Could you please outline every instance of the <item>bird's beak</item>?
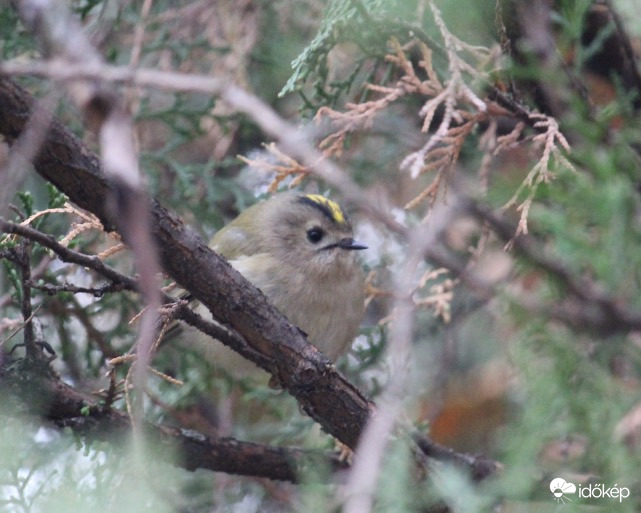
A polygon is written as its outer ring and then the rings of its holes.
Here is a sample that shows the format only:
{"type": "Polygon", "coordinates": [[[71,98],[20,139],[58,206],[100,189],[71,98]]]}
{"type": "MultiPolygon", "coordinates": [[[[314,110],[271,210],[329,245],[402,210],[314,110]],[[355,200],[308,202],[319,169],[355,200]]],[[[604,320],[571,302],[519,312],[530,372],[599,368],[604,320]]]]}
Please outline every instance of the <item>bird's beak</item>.
{"type": "Polygon", "coordinates": [[[356,241],[352,238],[343,238],[338,242],[337,247],[348,250],[361,250],[368,249],[368,246],[362,244],[356,241]]]}

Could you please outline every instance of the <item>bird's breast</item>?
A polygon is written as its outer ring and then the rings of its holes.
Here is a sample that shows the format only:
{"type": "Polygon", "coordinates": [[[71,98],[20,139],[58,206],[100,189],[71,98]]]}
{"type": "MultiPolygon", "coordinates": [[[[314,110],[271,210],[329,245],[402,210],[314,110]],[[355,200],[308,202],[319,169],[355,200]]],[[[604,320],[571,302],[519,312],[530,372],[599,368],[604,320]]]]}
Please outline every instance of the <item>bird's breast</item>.
{"type": "Polygon", "coordinates": [[[348,273],[341,272],[330,275],[289,268],[281,262],[276,262],[266,255],[257,255],[230,262],[234,267],[265,294],[272,304],[292,322],[307,334],[310,341],[333,361],[344,353],[357,333],[363,316],[364,294],[364,280],[361,268],[356,266],[348,273]]]}

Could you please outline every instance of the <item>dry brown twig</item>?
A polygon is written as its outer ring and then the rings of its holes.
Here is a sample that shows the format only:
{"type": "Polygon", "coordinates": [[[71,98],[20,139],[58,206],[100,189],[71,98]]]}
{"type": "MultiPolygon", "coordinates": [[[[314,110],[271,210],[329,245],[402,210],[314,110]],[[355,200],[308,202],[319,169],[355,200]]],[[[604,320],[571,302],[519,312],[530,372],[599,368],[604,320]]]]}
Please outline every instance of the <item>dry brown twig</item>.
{"type": "MultiPolygon", "coordinates": [[[[106,258],[123,250],[125,246],[121,241],[120,235],[116,232],[108,232],[98,218],[93,214],[76,207],[67,201],[62,207],[54,208],[49,208],[36,212],[24,220],[19,223],[23,226],[29,226],[38,219],[46,215],[53,214],[67,214],[72,217],[80,218],[80,222],[71,221],[71,226],[69,232],[58,242],[64,247],[68,247],[71,242],[83,233],[89,230],[94,230],[104,234],[117,243],[102,251],[95,256],[101,260],[105,260],[106,258]]],[[[4,236],[1,240],[6,240],[17,236],[8,234],[4,236]]]]}
{"type": "MultiPolygon", "coordinates": [[[[440,106],[444,108],[442,118],[436,130],[428,139],[423,147],[409,155],[401,162],[400,168],[408,171],[413,179],[435,169],[437,173],[431,184],[405,205],[405,209],[412,209],[429,198],[432,207],[446,176],[451,173],[458,159],[462,145],[466,138],[477,125],[488,117],[488,109],[485,101],[481,100],[466,82],[465,73],[473,78],[486,80],[485,75],[480,71],[491,58],[493,53],[490,49],[470,45],[455,37],[447,28],[437,7],[431,1],[429,5],[436,24],[443,38],[448,59],[449,77],[443,86],[436,80],[436,72],[428,73],[429,81],[435,85],[438,93],[427,101],[418,113],[424,118],[422,131],[427,133],[440,106]],[[476,59],[478,67],[471,66],[460,54],[463,50],[476,59]]],[[[431,67],[431,62],[423,60],[423,66],[431,67]]]]}
{"type": "Polygon", "coordinates": [[[384,86],[373,84],[366,84],[365,88],[373,92],[383,94],[381,98],[360,103],[347,103],[345,112],[341,112],[328,107],[321,107],[314,118],[318,122],[325,116],[329,118],[332,123],[341,127],[337,131],[329,135],[320,142],[319,146],[326,157],[333,156],[337,157],[341,156],[347,135],[360,128],[368,129],[372,126],[375,116],[400,98],[409,94],[418,93],[425,95],[436,95],[442,88],[437,76],[432,67],[432,52],[424,43],[414,39],[403,47],[396,38],[391,38],[390,43],[392,53],[385,58],[403,70],[403,75],[394,86],[384,86]],[[423,57],[419,65],[423,68],[428,75],[428,80],[421,80],[417,75],[414,67],[405,54],[414,47],[418,45],[423,57]]]}
{"type": "MultiPolygon", "coordinates": [[[[533,146],[543,146],[542,154],[535,166],[531,169],[524,180],[509,201],[503,206],[504,210],[516,205],[523,191],[527,189],[528,193],[527,198],[516,207],[521,214],[517,229],[512,240],[505,245],[506,250],[512,248],[514,238],[520,235],[529,233],[527,223],[529,211],[537,189],[541,183],[549,183],[555,176],[549,165],[553,164],[574,171],[574,167],[562,153],[560,148],[569,153],[571,148],[565,137],[559,129],[558,123],[554,118],[542,114],[534,113],[530,117],[541,120],[535,123],[535,127],[544,128],[545,132],[532,137],[533,146]]],[[[512,133],[508,135],[506,140],[510,145],[520,133],[514,134],[519,128],[519,124],[512,133]]],[[[501,150],[497,146],[497,151],[501,150]]]]}
{"type": "Polygon", "coordinates": [[[466,76],[487,81],[486,75],[481,70],[494,59],[492,50],[467,44],[452,35],[447,28],[437,7],[429,3],[433,16],[444,40],[449,64],[449,75],[445,83],[441,81],[433,67],[431,51],[424,42],[415,39],[402,46],[395,37],[390,40],[391,53],[385,58],[400,70],[402,75],[393,86],[366,84],[366,89],[384,96],[359,104],[347,103],[345,113],[326,107],[320,108],[315,118],[328,117],[333,124],[338,126],[338,130],[326,137],[319,145],[325,156],[340,156],[348,134],[358,129],[366,129],[371,126],[376,115],[401,98],[412,93],[428,97],[418,115],[423,118],[422,131],[428,132],[441,106],[443,111],[441,120],[434,133],[430,135],[423,146],[404,158],[400,164],[400,168],[409,172],[413,179],[432,171],[437,171],[433,181],[404,206],[411,210],[428,199],[431,207],[443,185],[445,177],[451,172],[458,159],[463,142],[477,125],[488,118],[488,107],[466,82],[466,76]],[[426,77],[422,79],[407,53],[416,48],[422,57],[416,65],[426,77]],[[463,51],[475,59],[477,66],[473,66],[459,55],[463,51]]]}
{"type": "Polygon", "coordinates": [[[264,148],[272,155],[277,158],[277,163],[269,162],[263,159],[251,159],[238,154],[238,158],[247,164],[265,172],[274,173],[275,175],[268,187],[268,192],[272,193],[276,191],[283,181],[289,177],[293,177],[288,186],[290,189],[300,184],[305,177],[309,175],[310,171],[306,166],[302,165],[293,158],[281,151],[274,142],[268,144],[264,144],[264,148]]]}
{"type": "MultiPolygon", "coordinates": [[[[122,382],[124,396],[127,411],[130,417],[134,415],[133,407],[133,403],[130,392],[135,389],[134,380],[136,370],[137,354],[128,354],[119,357],[113,358],[107,362],[110,368],[113,369],[119,365],[130,364],[127,374],[122,382]]],[[[183,386],[184,382],[168,375],[148,365],[146,371],[163,380],[175,386],[183,386]]],[[[149,390],[145,387],[145,394],[149,396],[149,390]]]]}
{"type": "Polygon", "coordinates": [[[489,49],[469,45],[454,36],[447,28],[441,16],[440,10],[430,1],[430,7],[436,24],[444,40],[448,61],[449,77],[443,86],[434,81],[436,73],[428,73],[430,81],[436,85],[438,94],[427,101],[419,112],[420,117],[424,117],[422,131],[427,132],[433,120],[439,106],[443,105],[445,109],[442,120],[436,131],[428,140],[423,148],[405,158],[401,165],[401,169],[408,169],[414,178],[422,172],[422,166],[430,150],[442,141],[448,132],[453,121],[462,122],[461,115],[465,110],[461,107],[466,104],[470,104],[474,106],[477,112],[483,113],[487,111],[487,106],[465,82],[464,72],[475,78],[481,78],[482,74],[476,67],[469,65],[458,53],[464,50],[477,59],[485,60],[487,55],[491,53],[489,49]]]}
{"type": "MultiPolygon", "coordinates": [[[[446,279],[440,279],[443,275],[449,273],[448,269],[440,268],[434,269],[430,268],[423,273],[415,287],[409,293],[405,300],[411,302],[414,310],[423,309],[432,309],[435,316],[441,319],[445,323],[449,323],[451,319],[451,302],[453,298],[453,290],[460,280],[446,279]]],[[[400,302],[402,298],[393,291],[378,288],[371,284],[372,276],[367,284],[368,290],[368,302],[375,297],[391,297],[400,302]]],[[[378,325],[386,325],[397,319],[398,312],[395,308],[390,313],[378,321],[378,325]]]]}

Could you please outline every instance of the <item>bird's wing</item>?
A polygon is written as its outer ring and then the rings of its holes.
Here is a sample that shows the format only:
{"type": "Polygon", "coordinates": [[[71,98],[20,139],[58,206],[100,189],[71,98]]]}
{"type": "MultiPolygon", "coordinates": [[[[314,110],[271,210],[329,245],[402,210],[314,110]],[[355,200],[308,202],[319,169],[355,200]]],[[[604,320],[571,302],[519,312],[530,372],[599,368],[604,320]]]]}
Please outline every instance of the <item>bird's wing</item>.
{"type": "Polygon", "coordinates": [[[244,229],[234,226],[226,226],[215,235],[211,242],[212,249],[231,261],[246,256],[251,255],[255,250],[249,240],[248,234],[244,229]]]}

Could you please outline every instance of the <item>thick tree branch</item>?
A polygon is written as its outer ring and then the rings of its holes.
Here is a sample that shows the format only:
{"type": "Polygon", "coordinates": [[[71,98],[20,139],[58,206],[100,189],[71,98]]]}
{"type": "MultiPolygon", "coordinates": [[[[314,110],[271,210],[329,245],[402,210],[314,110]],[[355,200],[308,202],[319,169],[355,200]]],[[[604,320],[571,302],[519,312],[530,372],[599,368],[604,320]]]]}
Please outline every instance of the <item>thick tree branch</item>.
{"type": "MultiPolygon", "coordinates": [[[[333,469],[346,468],[346,464],[335,454],[324,454],[239,441],[235,439],[208,437],[195,431],[144,424],[143,429],[146,437],[152,447],[151,455],[192,471],[200,468],[235,474],[296,482],[299,478],[301,470],[306,466],[322,464],[333,469]]],[[[68,427],[88,441],[105,440],[113,443],[131,436],[131,420],[125,414],[105,406],[93,397],[79,392],[63,382],[51,373],[36,369],[25,361],[4,361],[4,367],[0,368],[0,389],[4,400],[31,414],[36,412],[59,427],[68,427]]]]}

